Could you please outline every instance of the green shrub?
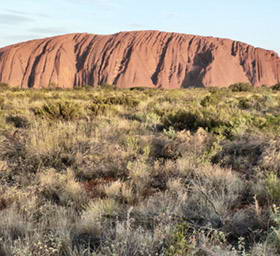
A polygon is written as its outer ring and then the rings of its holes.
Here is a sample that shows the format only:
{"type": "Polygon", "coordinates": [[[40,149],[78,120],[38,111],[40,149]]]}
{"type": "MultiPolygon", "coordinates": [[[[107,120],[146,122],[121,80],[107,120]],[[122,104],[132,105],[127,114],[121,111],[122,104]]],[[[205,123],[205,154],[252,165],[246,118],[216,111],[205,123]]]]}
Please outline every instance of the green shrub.
{"type": "Polygon", "coordinates": [[[5,98],[4,97],[0,97],[0,110],[3,110],[5,107],[5,98]]]}
{"type": "Polygon", "coordinates": [[[216,164],[220,164],[222,167],[231,168],[234,170],[245,173],[248,175],[252,175],[252,173],[257,165],[262,152],[263,147],[263,142],[259,140],[259,139],[255,137],[251,138],[249,136],[245,136],[233,141],[228,141],[223,143],[223,147],[221,151],[216,154],[212,159],[212,162],[216,164]]]}
{"type": "Polygon", "coordinates": [[[113,110],[112,106],[108,104],[92,104],[88,107],[89,113],[89,115],[92,116],[96,116],[104,114],[111,110],[113,110]]]}
{"type": "Polygon", "coordinates": [[[273,203],[279,204],[280,202],[280,180],[276,174],[272,173],[270,173],[267,178],[266,180],[266,184],[268,192],[268,193],[273,203]]]}
{"type": "Polygon", "coordinates": [[[280,127],[280,115],[266,115],[265,118],[265,122],[262,126],[263,129],[266,129],[271,131],[278,132],[280,127]]]}
{"type": "Polygon", "coordinates": [[[272,85],[272,90],[279,91],[280,89],[280,83],[277,84],[276,83],[273,87],[272,85]]]}
{"type": "Polygon", "coordinates": [[[118,105],[122,105],[130,107],[136,107],[140,102],[137,100],[128,96],[122,95],[123,96],[119,96],[101,97],[97,97],[93,98],[93,103],[96,104],[101,104],[118,105]]]}
{"type": "Polygon", "coordinates": [[[202,107],[207,107],[211,105],[217,105],[220,103],[225,103],[225,99],[229,97],[231,93],[231,91],[227,88],[208,88],[208,90],[211,94],[206,96],[202,99],[200,103],[202,107]]]}
{"type": "Polygon", "coordinates": [[[273,105],[273,101],[271,97],[265,96],[254,95],[248,98],[244,97],[243,97],[239,99],[238,107],[246,110],[253,109],[259,111],[265,111],[271,105],[273,105]]]}
{"type": "Polygon", "coordinates": [[[198,111],[193,113],[193,112],[182,110],[178,110],[180,111],[174,112],[169,114],[163,118],[163,123],[166,128],[170,127],[171,126],[175,128],[177,130],[184,130],[197,131],[199,127],[209,131],[214,131],[215,128],[230,126],[230,124],[225,122],[221,120],[216,116],[213,115],[208,112],[204,112],[198,111]]]}
{"type": "Polygon", "coordinates": [[[94,86],[90,85],[85,85],[77,86],[79,85],[75,86],[74,85],[74,90],[89,90],[94,89],[94,86]]]}
{"type": "Polygon", "coordinates": [[[17,128],[28,128],[30,124],[29,123],[29,122],[26,117],[19,116],[15,115],[16,116],[12,115],[11,115],[6,118],[6,122],[14,125],[16,129],[17,128]]]}
{"type": "Polygon", "coordinates": [[[245,109],[243,110],[250,109],[251,105],[252,105],[249,99],[247,98],[241,98],[240,100],[239,98],[238,107],[241,109],[245,109]]]}
{"type": "Polygon", "coordinates": [[[42,118],[53,119],[58,119],[68,121],[76,119],[80,119],[84,117],[82,113],[81,107],[79,104],[71,102],[54,102],[52,103],[47,103],[42,106],[43,107],[33,108],[32,110],[36,116],[38,116],[42,118]]]}
{"type": "Polygon", "coordinates": [[[169,256],[178,256],[191,255],[189,254],[193,251],[194,247],[191,243],[187,237],[190,230],[190,228],[188,224],[186,224],[188,223],[178,224],[172,236],[171,243],[170,247],[167,250],[166,255],[169,256]]]}
{"type": "Polygon", "coordinates": [[[134,91],[144,91],[149,90],[152,88],[148,87],[130,87],[129,90],[134,91]]]}
{"type": "Polygon", "coordinates": [[[266,242],[273,248],[275,248],[275,252],[272,254],[270,255],[279,255],[280,251],[280,207],[275,205],[273,205],[271,211],[271,216],[273,223],[273,227],[272,227],[270,232],[267,237],[267,241],[266,242]]]}
{"type": "Polygon", "coordinates": [[[229,88],[230,89],[234,92],[249,92],[253,90],[254,88],[251,84],[247,83],[237,83],[230,85],[229,88]]]}
{"type": "Polygon", "coordinates": [[[220,97],[218,96],[220,95],[214,94],[210,95],[208,95],[203,98],[200,103],[202,105],[200,106],[206,107],[210,105],[217,105],[221,102],[222,98],[220,97]]]}
{"type": "Polygon", "coordinates": [[[109,84],[107,83],[103,83],[105,84],[101,84],[96,87],[99,89],[114,90],[118,89],[117,88],[116,85],[109,84]]]}

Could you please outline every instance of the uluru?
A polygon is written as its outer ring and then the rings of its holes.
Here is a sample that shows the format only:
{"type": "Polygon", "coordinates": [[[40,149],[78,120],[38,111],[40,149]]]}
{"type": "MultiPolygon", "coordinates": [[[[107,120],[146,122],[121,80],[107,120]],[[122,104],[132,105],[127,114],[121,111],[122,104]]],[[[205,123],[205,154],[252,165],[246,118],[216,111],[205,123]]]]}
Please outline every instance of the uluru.
{"type": "Polygon", "coordinates": [[[83,33],[70,34],[20,43],[5,47],[0,49],[0,82],[16,87],[27,88],[44,88],[52,86],[64,88],[71,88],[77,86],[90,85],[113,84],[120,88],[139,87],[166,88],[209,87],[226,87],[234,83],[241,82],[249,83],[257,87],[264,85],[272,86],[280,82],[280,58],[276,52],[259,48],[237,41],[226,39],[156,31],[136,31],[134,32],[122,32],[111,35],[99,35],[83,33]]]}

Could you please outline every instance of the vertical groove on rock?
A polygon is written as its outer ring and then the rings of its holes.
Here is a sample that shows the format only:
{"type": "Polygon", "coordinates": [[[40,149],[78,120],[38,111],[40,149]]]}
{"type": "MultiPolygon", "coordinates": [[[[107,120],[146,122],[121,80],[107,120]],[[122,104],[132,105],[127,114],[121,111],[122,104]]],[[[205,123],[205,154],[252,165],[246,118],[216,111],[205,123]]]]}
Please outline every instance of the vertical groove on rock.
{"type": "Polygon", "coordinates": [[[89,54],[92,49],[92,48],[94,44],[94,39],[93,38],[85,48],[85,50],[81,53],[80,51],[79,54],[78,53],[77,58],[78,56],[76,65],[77,69],[77,72],[80,72],[84,67],[84,65],[89,54]]]}
{"type": "Polygon", "coordinates": [[[105,44],[103,50],[103,52],[101,52],[100,64],[98,70],[97,75],[98,73],[98,84],[103,84],[107,82],[104,79],[102,74],[104,69],[105,69],[107,62],[108,64],[108,59],[110,56],[113,50],[114,41],[114,37],[111,37],[105,44]]]}
{"type": "Polygon", "coordinates": [[[29,71],[32,67],[34,63],[31,61],[34,56],[37,50],[41,48],[40,47],[46,43],[44,40],[42,41],[40,41],[37,46],[33,49],[32,49],[27,58],[27,63],[26,68],[21,80],[21,85],[19,86],[24,87],[29,87],[28,84],[28,82],[26,84],[25,81],[30,81],[29,80],[29,71]]]}
{"type": "Polygon", "coordinates": [[[125,54],[124,52],[124,56],[121,62],[121,67],[123,67],[119,71],[113,82],[113,84],[117,84],[118,81],[121,75],[124,74],[128,67],[129,62],[133,51],[133,47],[131,44],[130,47],[129,45],[127,49],[125,54]]]}
{"type": "Polygon", "coordinates": [[[158,84],[159,77],[158,79],[159,74],[161,71],[164,65],[164,61],[168,48],[169,45],[172,40],[172,34],[167,40],[162,50],[162,52],[159,58],[158,64],[155,71],[152,76],[151,79],[154,85],[157,86],[158,84]]]}
{"type": "Polygon", "coordinates": [[[36,57],[32,66],[32,67],[28,80],[28,87],[31,88],[34,86],[35,79],[35,75],[37,66],[38,65],[40,61],[42,56],[46,53],[46,50],[48,46],[51,41],[50,39],[49,41],[45,42],[45,44],[40,54],[37,56],[36,57]]]}

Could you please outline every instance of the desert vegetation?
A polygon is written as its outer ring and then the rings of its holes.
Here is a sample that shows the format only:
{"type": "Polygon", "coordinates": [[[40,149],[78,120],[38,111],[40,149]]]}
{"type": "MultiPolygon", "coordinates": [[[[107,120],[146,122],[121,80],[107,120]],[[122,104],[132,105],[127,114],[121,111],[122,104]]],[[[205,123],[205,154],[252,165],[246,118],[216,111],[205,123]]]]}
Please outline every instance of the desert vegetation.
{"type": "Polygon", "coordinates": [[[280,94],[278,85],[271,89],[266,87],[256,88],[240,84],[234,85],[227,89],[208,88],[175,90],[133,89],[118,89],[108,86],[97,88],[88,87],[70,90],[45,89],[39,90],[10,89],[5,83],[0,90],[0,256],[100,256],[104,255],[133,256],[234,255],[251,256],[280,255],[280,94]]]}

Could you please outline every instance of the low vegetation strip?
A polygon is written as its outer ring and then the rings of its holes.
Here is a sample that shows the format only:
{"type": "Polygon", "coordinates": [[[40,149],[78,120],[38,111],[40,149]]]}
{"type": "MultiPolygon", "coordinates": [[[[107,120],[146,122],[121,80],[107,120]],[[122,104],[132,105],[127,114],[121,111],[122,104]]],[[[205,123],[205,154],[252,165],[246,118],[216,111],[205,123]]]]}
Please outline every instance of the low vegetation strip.
{"type": "Polygon", "coordinates": [[[138,90],[106,88],[83,88],[71,90],[34,90],[12,89],[5,85],[0,89],[0,256],[27,256],[94,256],[116,255],[133,256],[234,255],[280,255],[280,97],[279,86],[255,88],[246,85],[238,84],[226,89],[209,88],[205,89],[159,90],[149,89],[138,90]]]}

